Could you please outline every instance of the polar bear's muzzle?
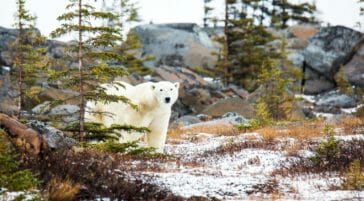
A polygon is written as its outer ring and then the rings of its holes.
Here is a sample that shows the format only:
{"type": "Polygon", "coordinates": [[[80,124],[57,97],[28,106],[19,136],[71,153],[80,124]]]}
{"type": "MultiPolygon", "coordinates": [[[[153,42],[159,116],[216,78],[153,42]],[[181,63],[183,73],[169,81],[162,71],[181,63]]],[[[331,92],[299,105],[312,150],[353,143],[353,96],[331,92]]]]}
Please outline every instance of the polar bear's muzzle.
{"type": "Polygon", "coordinates": [[[171,99],[170,97],[166,97],[165,100],[166,103],[170,103],[171,99]]]}

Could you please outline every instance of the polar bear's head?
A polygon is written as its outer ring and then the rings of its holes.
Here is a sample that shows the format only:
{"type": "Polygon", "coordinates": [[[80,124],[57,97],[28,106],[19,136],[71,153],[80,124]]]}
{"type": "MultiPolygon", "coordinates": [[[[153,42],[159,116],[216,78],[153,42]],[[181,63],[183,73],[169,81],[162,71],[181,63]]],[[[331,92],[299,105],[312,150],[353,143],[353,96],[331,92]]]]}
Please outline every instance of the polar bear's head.
{"type": "Polygon", "coordinates": [[[166,81],[160,81],[162,82],[153,83],[152,86],[153,93],[156,99],[160,105],[171,106],[175,103],[178,97],[179,85],[179,83],[173,83],[166,81]]]}

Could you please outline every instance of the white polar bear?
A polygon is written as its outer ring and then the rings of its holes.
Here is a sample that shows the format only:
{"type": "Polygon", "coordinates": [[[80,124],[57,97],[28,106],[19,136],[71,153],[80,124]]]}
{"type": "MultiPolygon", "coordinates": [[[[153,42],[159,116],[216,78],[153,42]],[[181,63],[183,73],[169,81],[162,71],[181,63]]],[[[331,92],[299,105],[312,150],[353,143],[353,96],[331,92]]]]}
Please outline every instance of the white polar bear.
{"type": "MultiPolygon", "coordinates": [[[[113,124],[122,124],[132,125],[138,127],[147,127],[150,131],[145,137],[145,141],[148,146],[156,148],[156,152],[163,152],[164,147],[166,140],[169,121],[171,114],[171,107],[176,101],[178,97],[179,83],[173,83],[165,81],[155,83],[148,82],[133,86],[124,82],[116,82],[112,84],[103,84],[102,87],[106,89],[106,94],[113,95],[125,96],[134,104],[138,106],[137,110],[133,109],[131,106],[120,101],[106,104],[103,102],[87,102],[87,108],[90,112],[86,113],[85,117],[87,121],[101,123],[108,127],[109,127],[113,124]]],[[[141,138],[142,134],[121,132],[120,142],[128,142],[137,140],[141,138]]]]}

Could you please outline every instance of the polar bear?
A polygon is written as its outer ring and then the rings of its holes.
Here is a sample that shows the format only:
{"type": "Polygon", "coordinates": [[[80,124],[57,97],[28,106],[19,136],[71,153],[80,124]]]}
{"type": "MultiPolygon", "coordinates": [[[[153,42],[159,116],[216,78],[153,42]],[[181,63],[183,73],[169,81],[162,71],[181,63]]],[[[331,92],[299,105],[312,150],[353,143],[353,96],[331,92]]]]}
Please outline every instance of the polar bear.
{"type": "MultiPolygon", "coordinates": [[[[144,138],[147,145],[156,148],[156,152],[163,152],[166,139],[169,121],[171,114],[171,110],[172,106],[176,101],[178,97],[179,83],[172,83],[167,81],[155,82],[148,82],[133,86],[127,83],[118,81],[111,84],[106,84],[100,85],[105,89],[107,94],[111,95],[126,96],[133,104],[137,105],[137,109],[132,108],[131,106],[120,101],[106,104],[103,102],[87,102],[86,108],[91,112],[86,112],[85,117],[87,121],[101,123],[108,127],[109,127],[113,124],[122,124],[132,125],[138,127],[147,127],[150,131],[144,138]]],[[[119,139],[119,143],[128,142],[137,140],[141,138],[143,134],[120,132],[121,136],[119,139]]]]}

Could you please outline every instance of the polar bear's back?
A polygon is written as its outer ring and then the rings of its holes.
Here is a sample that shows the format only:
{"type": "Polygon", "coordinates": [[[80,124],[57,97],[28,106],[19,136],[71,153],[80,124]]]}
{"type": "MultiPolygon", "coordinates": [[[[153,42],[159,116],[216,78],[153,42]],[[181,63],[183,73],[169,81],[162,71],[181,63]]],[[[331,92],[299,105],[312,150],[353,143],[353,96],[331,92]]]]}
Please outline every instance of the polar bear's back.
{"type": "Polygon", "coordinates": [[[128,124],[136,126],[142,126],[144,127],[148,125],[150,121],[147,114],[146,116],[144,112],[145,111],[141,111],[142,107],[140,107],[144,101],[148,101],[152,95],[151,87],[152,83],[144,83],[134,86],[124,82],[119,81],[109,84],[102,84],[101,87],[103,87],[108,95],[112,95],[123,96],[129,99],[132,104],[137,105],[139,110],[136,110],[129,105],[124,103],[120,101],[116,102],[106,103],[100,101],[96,102],[92,101],[87,102],[87,107],[90,113],[86,113],[86,117],[87,121],[101,123],[108,127],[117,122],[119,124],[128,124]],[[105,113],[104,115],[96,113],[105,113]]]}
{"type": "Polygon", "coordinates": [[[108,95],[115,95],[122,96],[126,96],[132,91],[133,91],[134,86],[131,85],[125,82],[120,81],[116,81],[110,84],[102,84],[101,87],[103,87],[108,95]]]}

